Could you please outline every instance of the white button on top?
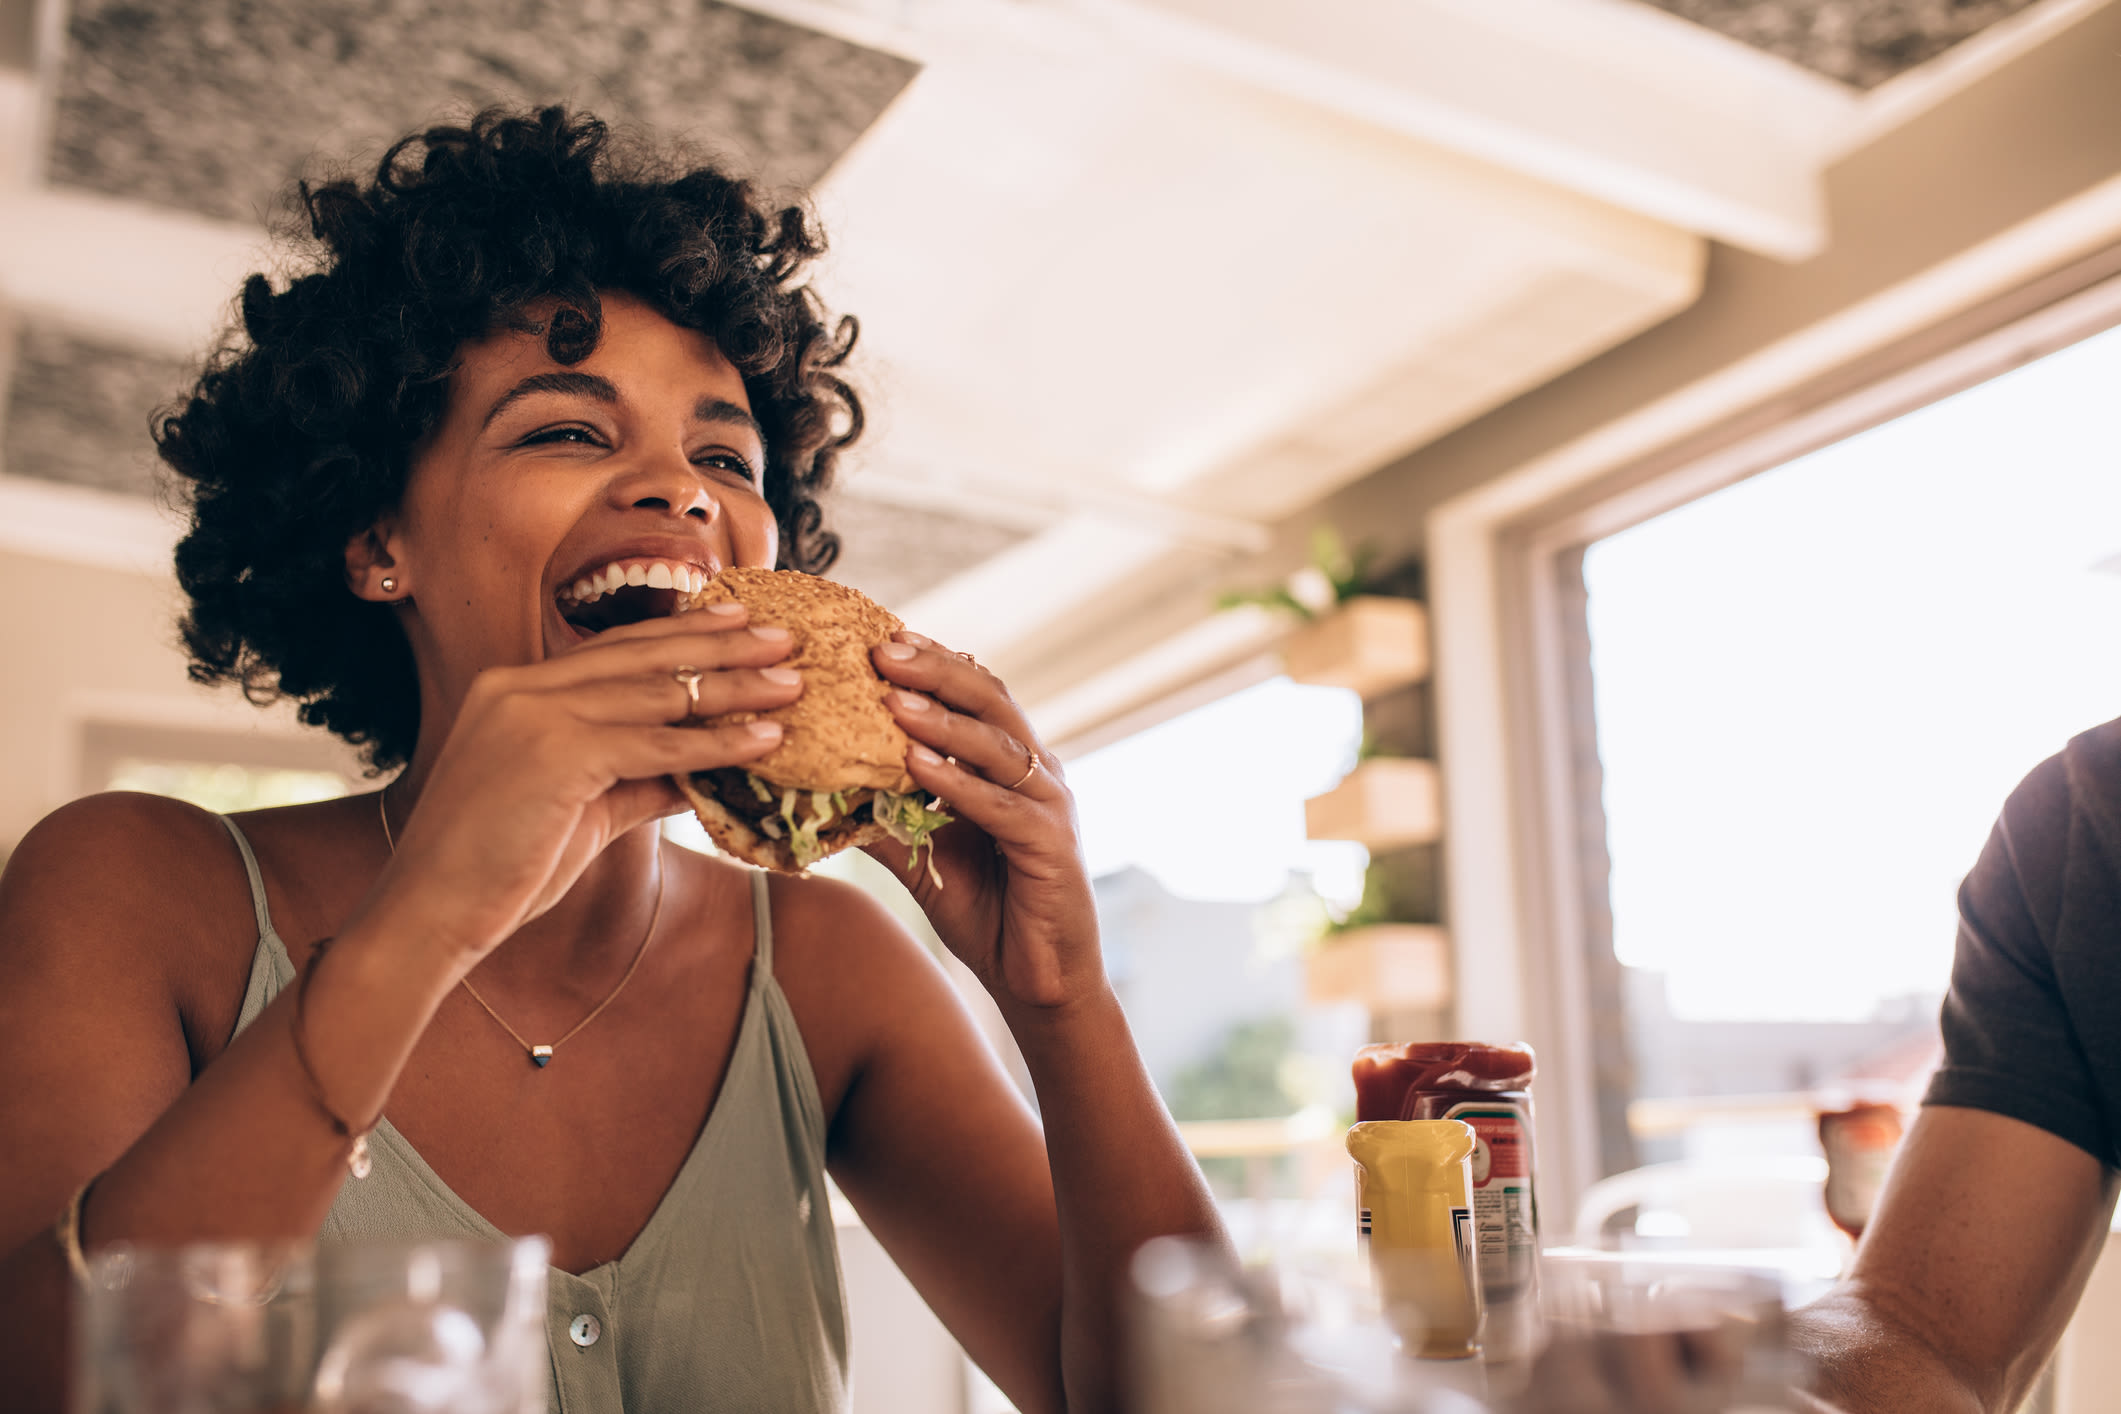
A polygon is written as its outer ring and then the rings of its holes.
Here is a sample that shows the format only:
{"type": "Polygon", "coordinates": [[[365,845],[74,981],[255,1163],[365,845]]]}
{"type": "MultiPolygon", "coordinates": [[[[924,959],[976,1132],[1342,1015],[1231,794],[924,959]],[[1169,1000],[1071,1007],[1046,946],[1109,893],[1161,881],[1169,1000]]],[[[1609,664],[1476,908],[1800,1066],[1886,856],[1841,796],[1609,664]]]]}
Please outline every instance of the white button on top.
{"type": "Polygon", "coordinates": [[[601,1323],[592,1315],[584,1313],[576,1316],[569,1326],[569,1336],[577,1346],[586,1348],[595,1344],[601,1333],[601,1323]]]}

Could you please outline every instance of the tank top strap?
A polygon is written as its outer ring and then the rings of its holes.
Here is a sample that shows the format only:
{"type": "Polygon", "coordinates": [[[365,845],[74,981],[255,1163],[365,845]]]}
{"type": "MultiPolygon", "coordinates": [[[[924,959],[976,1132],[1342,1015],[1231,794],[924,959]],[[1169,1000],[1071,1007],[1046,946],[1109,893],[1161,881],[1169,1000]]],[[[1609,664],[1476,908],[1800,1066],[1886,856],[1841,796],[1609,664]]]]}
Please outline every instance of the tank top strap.
{"type": "Polygon", "coordinates": [[[762,869],[752,871],[751,885],[754,919],[754,986],[772,977],[773,957],[773,937],[769,888],[770,872],[762,869]]]}
{"type": "Polygon", "coordinates": [[[246,872],[251,894],[260,939],[273,935],[273,931],[262,873],[247,837],[231,817],[223,814],[220,819],[231,835],[240,853],[246,872]]]}

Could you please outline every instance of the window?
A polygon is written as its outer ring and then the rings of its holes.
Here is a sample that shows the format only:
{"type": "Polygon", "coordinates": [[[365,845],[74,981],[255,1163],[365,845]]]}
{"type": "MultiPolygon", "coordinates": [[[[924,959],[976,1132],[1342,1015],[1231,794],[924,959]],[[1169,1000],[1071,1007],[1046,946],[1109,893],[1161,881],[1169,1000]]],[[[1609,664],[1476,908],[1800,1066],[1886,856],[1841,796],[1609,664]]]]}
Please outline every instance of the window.
{"type": "Polygon", "coordinates": [[[1955,890],[2012,786],[2073,734],[2121,714],[2121,330],[2110,331],[1598,541],[1583,556],[1615,950],[1635,1073],[1628,1123],[1640,1160],[1750,1152],[1816,1152],[1809,1106],[1819,1090],[1917,1084],[1929,1056],[1952,953],[1955,890]]]}
{"type": "Polygon", "coordinates": [[[1151,1075],[1202,1161],[1240,1246],[1309,1240],[1311,1227],[1341,1239],[1350,1202],[1338,1134],[1353,1111],[1349,1062],[1367,1035],[1360,1007],[1306,1004],[1303,954],[1331,915],[1359,901],[1367,856],[1359,845],[1307,840],[1303,802],[1335,785],[1356,760],[1362,736],[1362,706],[1352,693],[1277,678],[1231,695],[1069,763],[1089,868],[1095,883],[1107,966],[1151,1075]]]}
{"type": "Polygon", "coordinates": [[[334,772],[246,766],[229,763],[123,757],[113,763],[106,789],[144,792],[180,798],[211,811],[223,814],[337,798],[350,792],[347,778],[334,772]]]}
{"type": "Polygon", "coordinates": [[[358,770],[345,746],[317,731],[298,736],[261,731],[144,722],[91,719],[79,723],[79,789],[84,792],[125,790],[172,796],[222,814],[334,798],[355,790],[358,770]]]}

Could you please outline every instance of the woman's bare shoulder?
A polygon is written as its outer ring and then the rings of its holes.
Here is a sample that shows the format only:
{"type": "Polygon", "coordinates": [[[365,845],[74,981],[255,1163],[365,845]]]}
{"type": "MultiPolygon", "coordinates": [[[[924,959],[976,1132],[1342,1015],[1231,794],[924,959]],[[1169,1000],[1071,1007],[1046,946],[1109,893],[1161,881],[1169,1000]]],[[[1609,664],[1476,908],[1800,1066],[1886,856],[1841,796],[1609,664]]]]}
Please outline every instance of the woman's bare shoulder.
{"type": "Polygon", "coordinates": [[[891,985],[912,967],[915,979],[941,978],[933,959],[925,948],[873,893],[848,881],[819,875],[774,877],[770,883],[777,974],[784,973],[784,990],[791,977],[799,985],[815,979],[836,981],[835,991],[866,995],[881,984],[894,993],[902,988],[891,985]]]}
{"type": "Polygon", "coordinates": [[[848,881],[815,876],[773,878],[774,972],[801,1029],[828,1116],[834,1114],[859,1073],[900,1047],[909,1034],[933,1038],[960,1032],[971,1039],[970,1023],[946,973],[927,948],[873,895],[848,881]]]}
{"type": "MultiPolygon", "coordinates": [[[[19,841],[0,876],[0,969],[13,976],[62,945],[73,964],[97,967],[120,959],[129,968],[149,967],[175,984],[190,982],[198,972],[225,972],[222,958],[200,956],[200,949],[227,935],[226,919],[249,914],[247,882],[238,854],[219,816],[186,802],[142,793],[112,792],[77,799],[49,815],[19,841]]],[[[246,950],[256,939],[236,939],[246,950]]]]}

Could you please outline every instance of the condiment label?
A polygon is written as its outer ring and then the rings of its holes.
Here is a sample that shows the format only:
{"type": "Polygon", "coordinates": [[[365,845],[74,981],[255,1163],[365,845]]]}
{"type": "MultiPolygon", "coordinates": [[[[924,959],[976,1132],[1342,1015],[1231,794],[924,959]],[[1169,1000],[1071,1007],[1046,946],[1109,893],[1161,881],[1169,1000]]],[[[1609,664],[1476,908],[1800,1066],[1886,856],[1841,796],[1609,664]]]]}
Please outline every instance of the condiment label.
{"type": "Polygon", "coordinates": [[[1474,1129],[1478,1143],[1471,1161],[1473,1187],[1472,1204],[1482,1284],[1490,1300],[1509,1300],[1531,1282],[1537,1257],[1536,1207],[1533,1196],[1531,1140],[1525,1115],[1518,1106],[1475,1101],[1451,1106],[1446,1117],[1463,1121],[1474,1129]]]}
{"type": "Polygon", "coordinates": [[[1478,1243],[1476,1218],[1472,1210],[1453,1207],[1451,1211],[1452,1229],[1455,1249],[1465,1289],[1476,1308],[1480,1305],[1483,1293],[1483,1283],[1478,1268],[1478,1243]]]}

